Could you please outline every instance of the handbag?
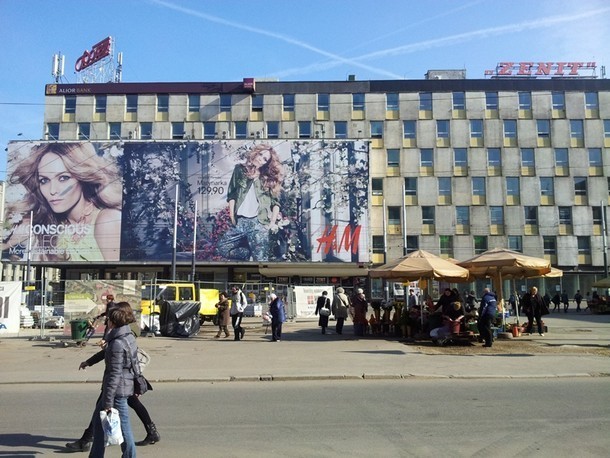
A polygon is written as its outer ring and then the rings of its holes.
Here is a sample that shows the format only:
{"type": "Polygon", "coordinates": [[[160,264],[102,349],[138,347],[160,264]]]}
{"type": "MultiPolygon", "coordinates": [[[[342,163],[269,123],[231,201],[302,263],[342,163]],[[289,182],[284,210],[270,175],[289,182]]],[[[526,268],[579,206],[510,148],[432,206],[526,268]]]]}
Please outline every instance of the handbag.
{"type": "Polygon", "coordinates": [[[142,373],[140,366],[139,359],[141,353],[144,353],[150,360],[150,358],[142,349],[142,352],[138,349],[136,358],[133,357],[133,353],[129,341],[126,342],[128,346],[130,354],[132,366],[132,370],[134,374],[134,395],[139,396],[145,394],[148,390],[152,391],[153,387],[152,386],[142,373]]]}
{"type": "Polygon", "coordinates": [[[319,314],[322,316],[330,316],[331,312],[330,309],[326,308],[327,307],[323,307],[319,310],[319,314]]]}

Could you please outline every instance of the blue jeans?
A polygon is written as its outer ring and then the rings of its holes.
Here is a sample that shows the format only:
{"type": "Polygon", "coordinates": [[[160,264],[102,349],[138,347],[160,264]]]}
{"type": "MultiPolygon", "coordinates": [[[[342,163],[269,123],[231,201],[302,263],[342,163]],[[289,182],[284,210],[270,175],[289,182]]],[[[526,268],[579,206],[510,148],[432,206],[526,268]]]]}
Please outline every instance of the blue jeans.
{"type": "Polygon", "coordinates": [[[252,258],[253,261],[267,261],[269,248],[269,229],[257,220],[259,218],[250,218],[238,217],[236,225],[231,227],[222,237],[217,246],[217,253],[226,259],[248,261],[252,258]]]}
{"type": "MultiPolygon", "coordinates": [[[[118,410],[121,423],[121,428],[124,440],[125,441],[121,444],[122,458],[136,458],[136,448],[129,418],[129,408],[127,402],[127,397],[122,398],[115,398],[114,407],[118,410]]],[[[101,397],[97,404],[92,418],[93,422],[94,435],[92,447],[90,451],[89,457],[94,458],[103,457],[105,452],[104,441],[104,434],[99,413],[103,409],[101,397]]]]}

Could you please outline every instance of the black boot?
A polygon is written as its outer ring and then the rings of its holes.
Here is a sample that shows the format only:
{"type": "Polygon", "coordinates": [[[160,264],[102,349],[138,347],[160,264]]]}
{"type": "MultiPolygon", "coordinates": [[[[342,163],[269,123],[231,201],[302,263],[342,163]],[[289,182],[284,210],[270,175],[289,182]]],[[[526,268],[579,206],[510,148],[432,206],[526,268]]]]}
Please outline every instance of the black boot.
{"type": "Polygon", "coordinates": [[[90,440],[84,439],[82,438],[74,442],[66,443],[65,446],[68,450],[82,452],[86,452],[90,450],[92,441],[90,440]]]}
{"type": "Polygon", "coordinates": [[[145,446],[150,444],[154,444],[160,440],[160,435],[158,432],[154,423],[149,424],[145,426],[147,434],[144,440],[136,442],[136,446],[145,446]]]}

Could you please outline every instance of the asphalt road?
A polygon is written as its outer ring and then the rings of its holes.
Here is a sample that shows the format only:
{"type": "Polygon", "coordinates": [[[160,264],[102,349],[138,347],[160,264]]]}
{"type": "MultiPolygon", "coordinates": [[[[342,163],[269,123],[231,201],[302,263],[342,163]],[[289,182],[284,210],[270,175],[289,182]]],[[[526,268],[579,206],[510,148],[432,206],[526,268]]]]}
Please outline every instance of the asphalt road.
{"type": "MultiPolygon", "coordinates": [[[[430,379],[209,383],[156,383],[154,392],[145,395],[144,400],[163,437],[159,444],[138,449],[139,456],[154,457],[274,457],[349,456],[410,457],[517,456],[540,457],[607,457],[610,449],[610,378],[599,378],[441,380],[430,379]]],[[[64,456],[63,444],[78,437],[86,425],[99,388],[92,384],[3,385],[0,394],[0,456],[24,457],[37,456],[64,456]]],[[[131,421],[138,441],[145,432],[134,414],[131,421]]],[[[109,450],[106,456],[121,456],[117,448],[109,450]]]]}

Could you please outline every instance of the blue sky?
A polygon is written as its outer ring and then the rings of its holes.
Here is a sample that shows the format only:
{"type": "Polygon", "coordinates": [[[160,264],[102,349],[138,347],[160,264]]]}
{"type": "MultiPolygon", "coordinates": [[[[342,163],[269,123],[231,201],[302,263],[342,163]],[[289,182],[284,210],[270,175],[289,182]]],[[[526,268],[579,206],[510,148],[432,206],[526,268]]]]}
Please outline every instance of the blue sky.
{"type": "Polygon", "coordinates": [[[276,78],[284,81],[325,80],[344,80],[352,73],[359,80],[382,79],[421,79],[427,70],[465,68],[469,79],[484,78],[484,71],[503,61],[594,61],[610,70],[610,3],[605,0],[418,0],[310,0],[306,2],[282,0],[111,0],[0,0],[0,61],[4,70],[0,82],[0,180],[5,178],[7,143],[12,140],[41,138],[43,131],[44,85],[52,82],[51,65],[53,53],[61,52],[66,59],[64,82],[75,83],[74,62],[85,50],[109,35],[115,39],[115,52],[123,51],[123,82],[169,81],[241,81],[243,77],[276,78]]]}

